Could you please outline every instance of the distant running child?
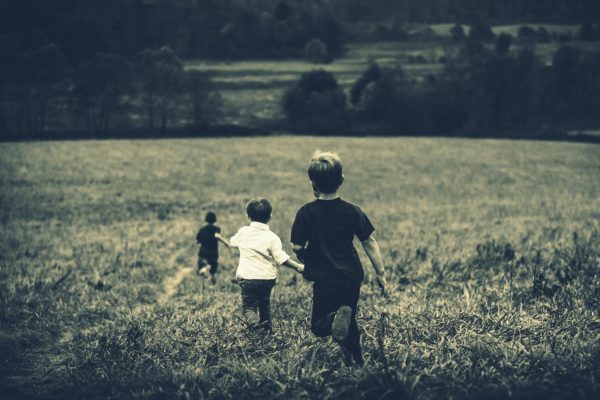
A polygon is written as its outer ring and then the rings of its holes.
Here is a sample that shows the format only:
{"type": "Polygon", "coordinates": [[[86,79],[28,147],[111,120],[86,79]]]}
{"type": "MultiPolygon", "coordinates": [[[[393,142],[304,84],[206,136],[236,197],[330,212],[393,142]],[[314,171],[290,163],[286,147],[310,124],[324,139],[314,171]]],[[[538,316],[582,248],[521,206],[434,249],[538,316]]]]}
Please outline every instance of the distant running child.
{"type": "Polygon", "coordinates": [[[239,248],[240,254],[239,264],[235,275],[241,288],[242,306],[242,311],[247,322],[253,326],[261,328],[267,331],[271,331],[270,295],[277,278],[277,266],[284,265],[300,273],[304,271],[304,266],[294,261],[283,251],[281,239],[271,230],[267,224],[271,218],[272,212],[272,207],[268,199],[253,199],[246,205],[246,213],[250,224],[239,229],[237,233],[230,238],[230,246],[239,248]]]}
{"type": "Polygon", "coordinates": [[[206,225],[199,230],[196,236],[196,240],[200,245],[198,256],[198,273],[203,274],[209,271],[212,285],[216,283],[216,275],[218,268],[218,243],[219,241],[229,247],[229,244],[227,240],[220,235],[221,229],[216,225],[217,217],[214,212],[208,212],[205,217],[206,225]]]}
{"type": "Polygon", "coordinates": [[[356,319],[361,284],[364,277],[364,272],[357,252],[353,245],[354,236],[359,239],[376,272],[377,282],[385,295],[386,281],[384,275],[384,267],[377,242],[373,236],[374,229],[368,217],[359,207],[340,198],[337,192],[344,179],[341,159],[336,153],[316,151],[309,163],[308,173],[312,186],[313,194],[317,199],[301,207],[297,212],[291,231],[292,249],[306,266],[304,278],[313,282],[313,301],[311,323],[311,330],[318,337],[330,336],[342,346],[345,364],[362,364],[363,360],[359,330],[356,319]]]}

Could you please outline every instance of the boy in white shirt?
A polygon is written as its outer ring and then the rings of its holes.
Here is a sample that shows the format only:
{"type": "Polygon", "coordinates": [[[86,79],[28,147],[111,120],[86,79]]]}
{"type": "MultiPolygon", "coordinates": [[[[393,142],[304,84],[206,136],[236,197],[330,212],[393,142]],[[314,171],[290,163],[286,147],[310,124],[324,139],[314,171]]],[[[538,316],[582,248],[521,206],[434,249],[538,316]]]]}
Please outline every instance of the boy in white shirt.
{"type": "Polygon", "coordinates": [[[301,274],[304,270],[304,266],[294,261],[282,250],[282,243],[279,237],[271,231],[267,223],[271,219],[272,207],[267,199],[253,199],[246,205],[246,211],[250,224],[239,229],[237,233],[230,238],[230,246],[239,248],[240,258],[236,276],[241,287],[242,309],[244,316],[248,322],[254,323],[258,322],[260,327],[268,331],[271,331],[270,298],[271,290],[275,284],[277,275],[277,266],[284,265],[295,270],[301,274]]]}

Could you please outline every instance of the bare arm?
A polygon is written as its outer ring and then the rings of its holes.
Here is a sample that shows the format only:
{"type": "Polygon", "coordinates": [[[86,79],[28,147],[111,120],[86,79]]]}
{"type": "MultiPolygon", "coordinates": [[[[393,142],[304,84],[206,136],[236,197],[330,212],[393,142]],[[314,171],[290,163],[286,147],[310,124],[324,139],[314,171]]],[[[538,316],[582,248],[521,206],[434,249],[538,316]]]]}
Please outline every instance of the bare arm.
{"type": "Polygon", "coordinates": [[[229,241],[225,238],[219,233],[215,233],[215,238],[222,243],[228,247],[230,247],[230,245],[229,241]]]}
{"type": "Polygon", "coordinates": [[[295,261],[290,258],[282,264],[302,274],[304,271],[304,265],[299,263],[295,261]]]}
{"type": "Polygon", "coordinates": [[[383,262],[378,244],[373,235],[371,236],[361,243],[375,270],[377,278],[377,282],[383,293],[385,294],[385,287],[387,284],[384,274],[385,271],[383,262]]]}
{"type": "Polygon", "coordinates": [[[292,243],[292,249],[298,259],[299,260],[303,262],[304,262],[304,254],[306,249],[305,248],[303,245],[292,243]]]}

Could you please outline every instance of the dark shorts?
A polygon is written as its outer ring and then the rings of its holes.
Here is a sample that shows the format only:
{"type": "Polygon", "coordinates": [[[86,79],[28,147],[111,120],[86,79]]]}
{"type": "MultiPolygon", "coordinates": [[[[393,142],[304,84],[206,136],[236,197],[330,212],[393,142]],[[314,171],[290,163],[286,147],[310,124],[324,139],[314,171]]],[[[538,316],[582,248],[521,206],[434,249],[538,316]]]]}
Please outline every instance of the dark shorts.
{"type": "Polygon", "coordinates": [[[217,272],[218,266],[218,259],[215,257],[199,256],[198,263],[198,270],[203,269],[206,265],[210,265],[210,274],[213,275],[217,272]]]}

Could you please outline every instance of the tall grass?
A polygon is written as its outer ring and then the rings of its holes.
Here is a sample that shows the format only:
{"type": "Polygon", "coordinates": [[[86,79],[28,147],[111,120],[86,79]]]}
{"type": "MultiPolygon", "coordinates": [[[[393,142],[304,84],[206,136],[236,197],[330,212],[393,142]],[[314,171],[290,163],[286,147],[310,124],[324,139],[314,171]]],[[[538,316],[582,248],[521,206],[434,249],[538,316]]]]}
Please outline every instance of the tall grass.
{"type": "Polygon", "coordinates": [[[281,137],[264,139],[34,143],[1,145],[0,336],[2,391],[12,397],[69,398],[330,398],[334,399],[409,398],[597,398],[600,394],[600,275],[598,146],[573,144],[429,139],[323,139],[281,137]],[[366,361],[365,367],[344,367],[337,346],[309,333],[311,285],[284,269],[272,297],[275,330],[269,337],[248,332],[240,315],[239,290],[232,281],[237,255],[222,250],[220,278],[214,287],[193,273],[185,277],[170,297],[163,300],[164,282],[184,268],[196,265],[194,236],[206,210],[215,210],[224,231],[231,234],[244,223],[243,202],[259,194],[269,197],[275,206],[272,229],[285,239],[296,208],[312,198],[304,171],[307,156],[316,147],[339,150],[346,163],[343,196],[365,208],[375,225],[388,270],[391,297],[381,298],[369,272],[362,292],[358,315],[366,361]]]}

